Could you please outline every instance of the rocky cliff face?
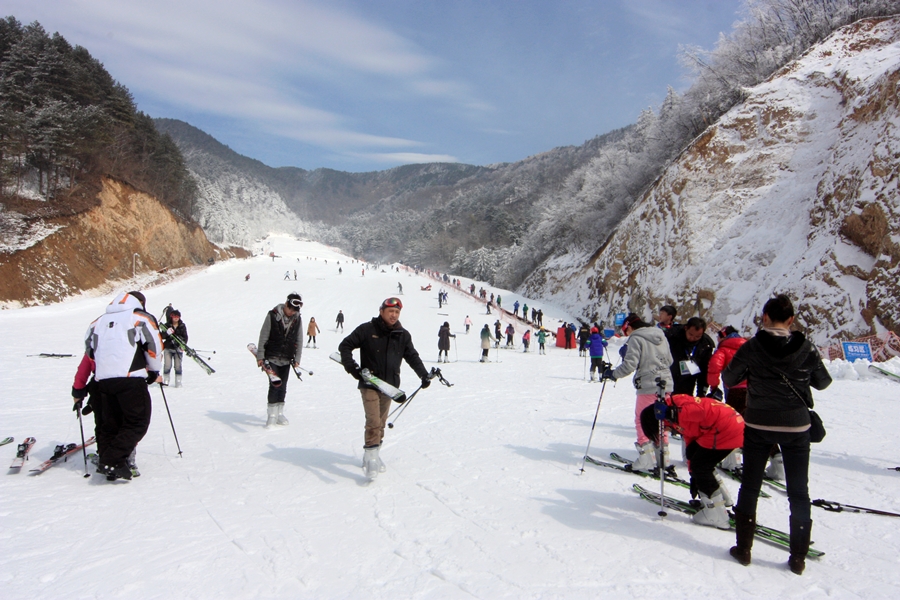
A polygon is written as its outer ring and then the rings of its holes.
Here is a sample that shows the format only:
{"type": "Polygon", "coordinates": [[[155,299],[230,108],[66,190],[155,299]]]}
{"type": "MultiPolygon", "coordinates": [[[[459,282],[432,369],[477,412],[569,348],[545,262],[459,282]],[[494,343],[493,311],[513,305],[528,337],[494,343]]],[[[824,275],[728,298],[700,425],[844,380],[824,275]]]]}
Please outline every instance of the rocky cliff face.
{"type": "Polygon", "coordinates": [[[637,203],[606,244],[589,257],[558,255],[543,265],[523,286],[525,293],[548,298],[588,317],[604,319],[619,311],[634,311],[648,318],[664,303],[676,304],[682,321],[695,314],[751,332],[763,302],[774,293],[788,292],[800,309],[799,320],[817,342],[900,328],[900,196],[898,180],[900,158],[900,18],[861,21],[839,31],[762,84],[747,91],[747,98],[691,144],[637,203]]]}
{"type": "Polygon", "coordinates": [[[29,230],[35,232],[37,242],[22,243],[17,251],[0,252],[0,302],[30,304],[57,301],[68,295],[100,286],[110,280],[123,280],[132,276],[133,259],[139,272],[167,270],[207,263],[211,259],[233,255],[211,245],[200,227],[183,223],[154,198],[118,181],[105,179],[99,197],[100,205],[76,216],[55,218],[45,222],[31,223],[29,230]]]}

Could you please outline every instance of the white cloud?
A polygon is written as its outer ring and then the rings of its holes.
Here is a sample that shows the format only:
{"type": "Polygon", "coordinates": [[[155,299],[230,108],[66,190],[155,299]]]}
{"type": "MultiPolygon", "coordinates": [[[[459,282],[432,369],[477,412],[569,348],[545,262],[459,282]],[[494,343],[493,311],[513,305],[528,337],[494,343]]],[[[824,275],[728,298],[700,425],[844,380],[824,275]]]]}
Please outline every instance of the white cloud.
{"type": "Polygon", "coordinates": [[[455,163],[460,161],[455,157],[450,155],[415,153],[401,153],[379,153],[355,154],[356,157],[389,164],[416,164],[436,162],[444,162],[455,163]]]}

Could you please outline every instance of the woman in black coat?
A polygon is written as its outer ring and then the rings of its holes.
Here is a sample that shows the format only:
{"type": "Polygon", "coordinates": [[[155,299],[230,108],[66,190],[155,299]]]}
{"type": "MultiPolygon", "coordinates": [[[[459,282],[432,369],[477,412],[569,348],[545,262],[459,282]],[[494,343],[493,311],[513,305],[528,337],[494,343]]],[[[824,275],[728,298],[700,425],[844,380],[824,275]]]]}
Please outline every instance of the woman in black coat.
{"type": "Polygon", "coordinates": [[[810,444],[810,409],[813,403],[810,387],[820,390],[825,389],[832,381],[815,347],[802,333],[789,331],[794,319],[794,309],[790,299],[783,294],[767,301],[763,309],[762,326],[755,336],[742,346],[722,373],[722,380],[729,388],[746,379],[748,387],[747,402],[743,416],[745,424],[743,477],[735,512],[737,544],[730,551],[731,555],[744,565],[750,565],[757,503],[767,461],[772,444],[778,444],[782,452],[787,490],[790,507],[790,552],[789,567],[795,574],[802,574],[810,541],[811,527],[808,479],[810,444]]]}

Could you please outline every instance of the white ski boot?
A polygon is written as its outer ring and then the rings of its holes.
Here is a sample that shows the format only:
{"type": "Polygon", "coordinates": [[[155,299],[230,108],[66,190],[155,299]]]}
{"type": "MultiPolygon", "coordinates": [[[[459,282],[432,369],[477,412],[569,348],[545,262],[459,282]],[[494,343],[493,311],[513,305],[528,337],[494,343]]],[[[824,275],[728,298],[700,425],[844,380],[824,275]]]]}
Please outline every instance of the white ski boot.
{"type": "Polygon", "coordinates": [[[731,528],[729,518],[725,507],[725,503],[722,492],[722,488],[718,488],[709,498],[703,493],[699,491],[699,498],[703,508],[692,516],[693,522],[700,525],[711,526],[720,529],[727,530],[731,528]]]}
{"type": "Polygon", "coordinates": [[[641,445],[634,443],[639,453],[639,457],[631,465],[633,471],[638,471],[649,472],[658,466],[657,454],[657,450],[655,445],[651,440],[641,445]]]}
{"type": "Polygon", "coordinates": [[[770,458],[769,464],[765,470],[765,475],[771,479],[781,481],[785,480],[785,477],[782,454],[779,452],[770,458]]]}
{"type": "Polygon", "coordinates": [[[265,427],[268,429],[275,425],[277,420],[277,408],[276,404],[267,404],[267,419],[265,427]]]}
{"type": "Polygon", "coordinates": [[[721,468],[731,471],[742,468],[742,454],[740,448],[736,448],[724,459],[720,463],[721,468]]]}
{"type": "Polygon", "coordinates": [[[168,373],[164,373],[163,378],[163,384],[167,386],[169,385],[170,378],[170,374],[168,373]]]}
{"type": "Polygon", "coordinates": [[[176,374],[175,376],[175,380],[174,387],[179,389],[182,385],[182,375],[180,374],[176,374]]]}
{"type": "Polygon", "coordinates": [[[371,481],[375,480],[381,470],[379,464],[381,462],[379,456],[379,446],[375,446],[373,447],[364,447],[363,469],[366,477],[371,481]]]}
{"type": "Polygon", "coordinates": [[[276,424],[281,425],[288,425],[289,423],[288,419],[283,415],[284,407],[284,402],[273,404],[276,408],[276,424]]]}
{"type": "Polygon", "coordinates": [[[727,488],[724,484],[722,479],[716,472],[713,475],[719,485],[719,491],[721,491],[723,498],[725,507],[730,508],[734,506],[734,501],[727,488]]]}

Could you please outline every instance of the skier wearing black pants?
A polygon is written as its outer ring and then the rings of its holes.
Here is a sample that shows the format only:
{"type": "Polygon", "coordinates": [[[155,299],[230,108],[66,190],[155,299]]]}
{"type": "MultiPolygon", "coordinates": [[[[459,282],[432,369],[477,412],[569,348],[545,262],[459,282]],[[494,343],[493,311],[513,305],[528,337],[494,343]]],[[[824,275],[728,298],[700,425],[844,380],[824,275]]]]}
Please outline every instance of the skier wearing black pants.
{"type": "Polygon", "coordinates": [[[297,292],[290,293],[285,302],[276,306],[268,312],[260,331],[257,347],[257,361],[260,368],[266,360],[282,382],[276,388],[270,380],[267,397],[267,415],[266,428],[276,425],[288,425],[290,421],[283,415],[287,384],[292,366],[299,366],[302,352],[302,321],[300,310],[303,305],[301,297],[297,292]]]}
{"type": "Polygon", "coordinates": [[[106,313],[91,324],[85,336],[86,355],[94,361],[103,418],[97,434],[99,451],[98,473],[106,475],[109,480],[133,478],[127,459],[148,430],[152,411],[148,384],[160,381],[162,343],[156,319],[144,310],[145,298],[140,292],[131,292],[118,295],[106,309],[106,313]]]}
{"type": "Polygon", "coordinates": [[[813,404],[811,389],[824,390],[832,381],[815,346],[799,332],[791,331],[795,313],[791,299],[782,294],[767,301],[763,308],[762,326],[755,336],[740,347],[729,364],[722,372],[722,382],[730,388],[745,380],[748,386],[747,402],[743,415],[745,421],[743,477],[734,514],[737,544],[730,550],[731,555],[743,565],[749,566],[758,498],[766,464],[772,444],[779,444],[782,451],[787,492],[790,508],[790,552],[789,567],[794,574],[802,574],[805,568],[805,558],[809,548],[812,522],[808,486],[810,443],[810,409],[813,404]]]}

